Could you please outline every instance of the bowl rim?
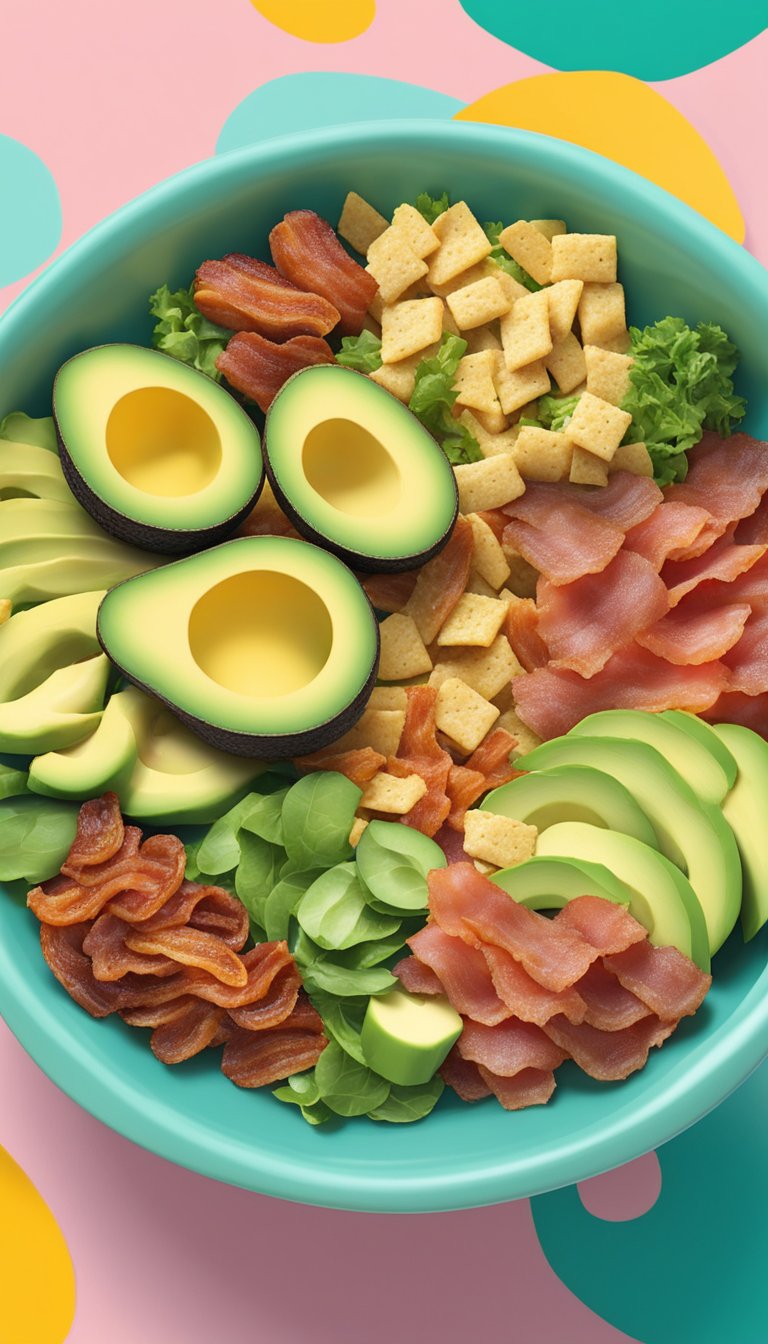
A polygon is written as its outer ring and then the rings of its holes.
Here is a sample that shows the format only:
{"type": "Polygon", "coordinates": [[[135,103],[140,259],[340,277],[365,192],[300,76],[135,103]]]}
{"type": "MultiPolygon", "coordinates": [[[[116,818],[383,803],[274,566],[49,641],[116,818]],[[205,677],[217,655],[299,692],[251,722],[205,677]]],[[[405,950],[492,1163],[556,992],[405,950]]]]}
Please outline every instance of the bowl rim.
{"type": "MultiPolygon", "coordinates": [[[[690,1051],[683,1071],[652,1088],[632,1107],[620,1107],[604,1122],[578,1131],[554,1151],[516,1155],[478,1170],[428,1173],[412,1169],[406,1174],[364,1172],[358,1164],[344,1172],[215,1134],[203,1123],[186,1114],[183,1134],[175,1127],[176,1109],[156,1096],[149,1099],[132,1090],[115,1069],[106,1074],[93,1060],[85,1042],[73,1037],[44,1000],[39,1000],[0,936],[0,1013],[26,1051],[57,1086],[99,1120],[150,1151],[206,1176],[276,1197],[333,1208],[375,1212],[428,1212],[489,1205],[575,1183],[627,1162],[674,1137],[726,1098],[768,1056],[768,966],[724,1024],[690,1051]]],[[[768,273],[743,247],[679,199],[629,169],[569,142],[507,127],[422,118],[335,126],[284,136],[203,160],[159,183],[93,227],[35,278],[0,317],[0,336],[12,340],[16,326],[78,267],[84,255],[96,247],[108,264],[110,252],[123,250],[128,233],[148,238],[193,200],[202,186],[209,193],[250,164],[265,173],[316,154],[332,156],[335,150],[407,144],[410,151],[435,145],[450,149],[459,140],[489,153],[510,152],[519,164],[550,168],[554,174],[621,189],[626,202],[636,201],[641,213],[653,212],[653,232],[685,235],[727,266],[730,281],[768,312],[768,273]]]]}

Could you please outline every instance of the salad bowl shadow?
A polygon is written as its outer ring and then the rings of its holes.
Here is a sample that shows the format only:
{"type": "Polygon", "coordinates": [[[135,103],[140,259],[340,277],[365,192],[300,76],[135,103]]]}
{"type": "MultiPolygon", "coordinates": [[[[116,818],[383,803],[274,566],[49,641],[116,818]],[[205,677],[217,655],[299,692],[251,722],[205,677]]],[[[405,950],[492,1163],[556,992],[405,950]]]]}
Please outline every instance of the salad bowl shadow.
{"type": "MultiPolygon", "coordinates": [[[[157,1154],[219,1180],[287,1199],[354,1210],[413,1212],[477,1206],[527,1196],[587,1178],[638,1156],[671,1138],[725,1098],[768,1054],[768,929],[745,946],[737,931],[714,961],[714,985],[701,1013],[690,1021],[627,1082],[602,1086],[566,1070],[551,1104],[510,1115],[491,1099],[469,1107],[446,1095],[427,1121],[402,1127],[358,1119],[318,1130],[264,1092],[246,1092],[231,1085],[210,1059],[167,1069],[153,1058],[143,1032],[88,1017],[55,982],[40,955],[37,920],[11,894],[0,893],[0,1013],[28,1052],[55,1083],[100,1120],[157,1154]]],[[[63,361],[86,346],[115,341],[150,342],[147,296],[162,283],[184,286],[203,258],[234,250],[264,254],[268,229],[288,210],[308,206],[335,222],[347,190],[354,189],[385,211],[425,190],[467,199],[481,219],[564,217],[572,230],[616,233],[631,322],[642,325],[668,314],[720,323],[743,352],[737,387],[748,398],[747,430],[768,438],[768,275],[745,251],[684,204],[632,173],[586,151],[547,137],[480,125],[419,121],[341,127],[283,139],[209,160],[163,183],[94,229],[39,277],[0,320],[0,416],[13,409],[48,415],[53,375],[63,361]]]]}

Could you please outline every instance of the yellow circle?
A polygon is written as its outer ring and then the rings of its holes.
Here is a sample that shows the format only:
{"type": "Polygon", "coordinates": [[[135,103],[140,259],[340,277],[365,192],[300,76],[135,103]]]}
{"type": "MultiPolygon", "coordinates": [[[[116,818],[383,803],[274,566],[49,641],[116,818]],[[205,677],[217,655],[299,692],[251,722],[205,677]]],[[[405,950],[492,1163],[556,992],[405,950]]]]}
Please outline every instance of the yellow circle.
{"type": "Polygon", "coordinates": [[[274,25],[296,37],[316,43],[339,43],[353,39],[365,32],[375,18],[375,0],[325,0],[324,4],[316,0],[250,0],[255,9],[274,25]]]}
{"type": "Polygon", "coordinates": [[[0,1148],[0,1320],[0,1344],[63,1344],[71,1328],[75,1309],[75,1280],[73,1267],[64,1238],[51,1212],[27,1176],[5,1150],[0,1148]]]}

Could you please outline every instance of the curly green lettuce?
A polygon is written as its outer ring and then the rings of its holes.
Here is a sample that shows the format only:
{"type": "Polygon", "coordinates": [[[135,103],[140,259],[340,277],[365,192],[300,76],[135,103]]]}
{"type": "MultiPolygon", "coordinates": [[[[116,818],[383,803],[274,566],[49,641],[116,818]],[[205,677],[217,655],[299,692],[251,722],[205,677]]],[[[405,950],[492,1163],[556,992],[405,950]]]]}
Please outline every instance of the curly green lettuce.
{"type": "Polygon", "coordinates": [[[363,330],[359,335],[344,337],[341,342],[341,347],[336,356],[336,362],[346,367],[365,373],[372,373],[382,365],[381,352],[381,339],[368,330],[363,330]]]}
{"type": "Polygon", "coordinates": [[[216,367],[216,361],[233,333],[213,323],[203,316],[195,306],[193,287],[172,292],[165,283],[150,296],[150,314],[158,319],[153,331],[153,346],[204,373],[216,381],[221,381],[222,375],[216,367]]]}
{"type": "Polygon", "coordinates": [[[434,198],[425,192],[418,195],[414,203],[416,208],[422,215],[428,224],[432,225],[440,215],[449,209],[450,203],[448,193],[444,192],[440,197],[434,198]]]}
{"type": "Polygon", "coordinates": [[[493,246],[489,258],[493,262],[532,292],[536,292],[542,288],[527,271],[508,254],[499,241],[499,236],[505,227],[502,221],[487,221],[482,226],[487,237],[493,246]]]}
{"type": "Polygon", "coordinates": [[[408,406],[441,445],[448,460],[454,465],[481,460],[482,456],[478,442],[465,425],[453,417],[452,410],[458,394],[453,387],[459,362],[467,349],[467,341],[446,332],[442,338],[439,349],[433,357],[422,360],[417,367],[414,390],[408,406]]]}

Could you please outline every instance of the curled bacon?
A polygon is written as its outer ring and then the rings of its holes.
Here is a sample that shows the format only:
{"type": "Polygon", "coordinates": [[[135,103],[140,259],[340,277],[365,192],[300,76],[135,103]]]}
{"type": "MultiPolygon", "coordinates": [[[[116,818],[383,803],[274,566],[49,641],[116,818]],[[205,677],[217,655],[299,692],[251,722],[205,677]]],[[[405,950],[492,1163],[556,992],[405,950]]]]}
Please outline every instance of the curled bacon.
{"type": "Polygon", "coordinates": [[[453,763],[449,754],[440,747],[436,737],[435,706],[437,693],[434,687],[426,686],[406,687],[407,702],[405,722],[396,757],[388,758],[387,769],[390,773],[403,778],[415,773],[421,776],[427,785],[427,791],[411,810],[401,818],[402,822],[431,837],[438,831],[450,812],[451,802],[447,792],[449,773],[453,763]]]}
{"type": "Polygon", "coordinates": [[[99,984],[94,977],[90,960],[82,951],[83,942],[91,926],[88,922],[63,928],[42,923],[40,927],[41,948],[45,960],[54,976],[76,1002],[92,1016],[98,1018],[105,1017],[116,1010],[116,998],[111,992],[112,986],[99,984]]]}
{"type": "Polygon", "coordinates": [[[363,788],[386,763],[386,757],[369,746],[363,748],[340,752],[330,749],[294,759],[298,768],[305,771],[333,771],[344,775],[359,787],[363,788]]]}
{"type": "Polygon", "coordinates": [[[311,1031],[283,1029],[259,1033],[240,1028],[235,1030],[225,1045],[221,1067],[225,1075],[240,1087],[253,1088],[264,1086],[310,1068],[316,1064],[327,1043],[326,1038],[311,1031]]]}
{"type": "Polygon", "coordinates": [[[269,237],[271,253],[278,271],[299,286],[317,292],[334,305],[340,314],[339,332],[343,335],[359,334],[369,307],[378,289],[377,281],[354,261],[344,249],[331,225],[311,210],[290,211],[272,230],[269,237]]]}
{"type": "Polygon", "coordinates": [[[205,261],[198,270],[195,279],[195,304],[201,313],[211,321],[234,331],[250,331],[279,342],[301,335],[325,336],[339,321],[339,312],[327,299],[297,286],[270,265],[246,255],[226,254],[223,259],[205,261]]]}
{"type": "Polygon", "coordinates": [[[152,1051],[161,1062],[171,1065],[179,1063],[192,1057],[211,1045],[219,1030],[224,1014],[222,1009],[198,1000],[192,1002],[180,1013],[171,1020],[156,1026],[149,1041],[152,1051]]]}
{"type": "Polygon", "coordinates": [[[116,982],[129,972],[139,975],[156,975],[163,976],[171,974],[176,970],[175,962],[163,956],[142,954],[131,950],[126,946],[126,937],[131,931],[132,926],[109,913],[102,913],[93,924],[83,942],[83,952],[90,957],[94,976],[101,982],[116,982]]]}
{"type": "Polygon", "coordinates": [[[123,845],[124,829],[118,796],[112,792],[107,792],[101,797],[84,803],[79,811],[77,833],[68,857],[71,866],[77,868],[97,865],[114,857],[123,845]]]}
{"type": "Polygon", "coordinates": [[[140,845],[141,833],[137,828],[127,827],[120,850],[101,865],[83,868],[68,859],[62,867],[63,878],[57,878],[30,891],[26,903],[40,919],[50,924],[67,925],[95,918],[108,904],[112,913],[126,920],[146,918],[156,912],[177,889],[183,877],[186,858],[183,843],[175,836],[153,836],[140,845]]]}
{"type": "Polygon", "coordinates": [[[413,593],[418,577],[418,571],[403,571],[393,574],[389,573],[357,575],[373,607],[380,611],[390,613],[401,612],[413,593]]]}
{"type": "Polygon", "coordinates": [[[230,1009],[230,1016],[237,1026],[253,1031],[257,1031],[276,1026],[285,1021],[295,1008],[301,986],[301,980],[296,965],[293,963],[281,969],[264,997],[242,1007],[230,1009]]]}
{"type": "Polygon", "coordinates": [[[173,961],[206,971],[217,980],[226,985],[241,987],[247,984],[248,973],[240,958],[216,936],[190,927],[169,929],[152,933],[134,930],[126,938],[126,945],[130,950],[151,955],[167,956],[173,961]]]}
{"type": "Polygon", "coordinates": [[[267,411],[273,400],[284,384],[294,373],[314,365],[334,362],[333,352],[325,340],[319,337],[299,336],[278,345],[253,332],[240,332],[231,338],[226,348],[216,360],[216,366],[234,388],[253,399],[263,412],[267,411]]]}

